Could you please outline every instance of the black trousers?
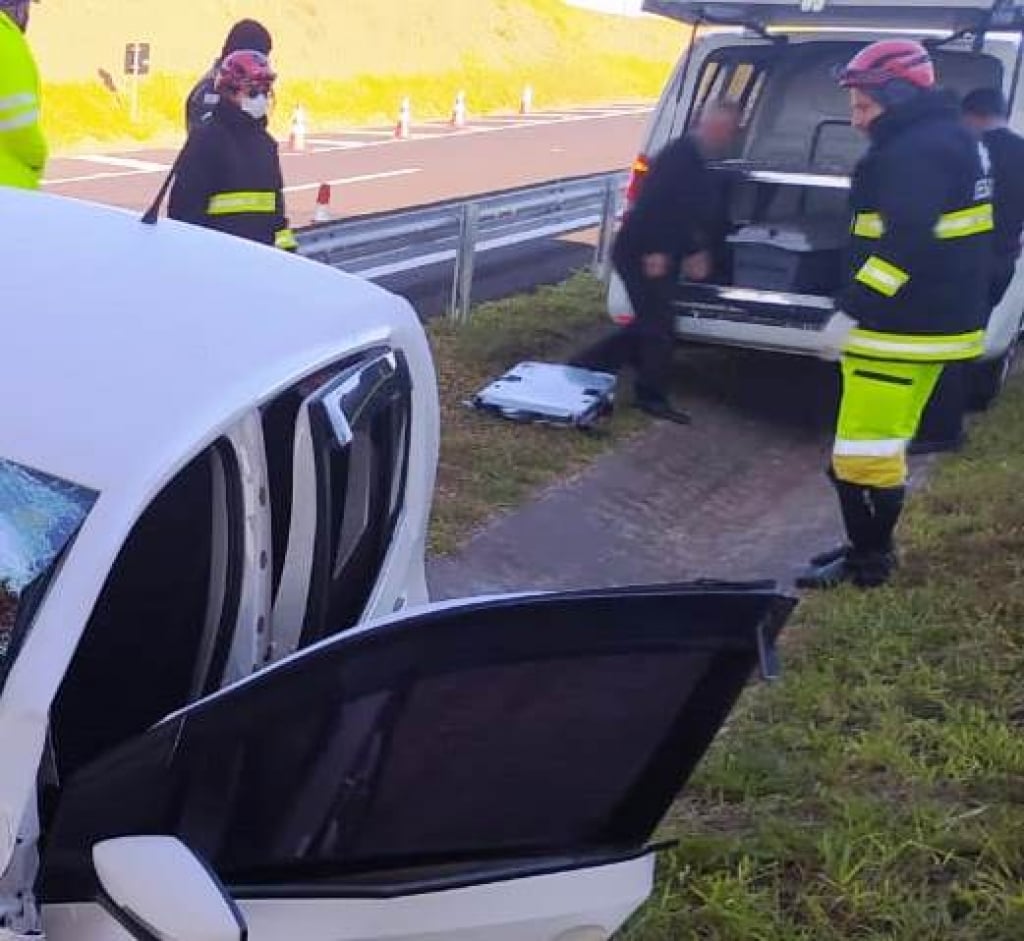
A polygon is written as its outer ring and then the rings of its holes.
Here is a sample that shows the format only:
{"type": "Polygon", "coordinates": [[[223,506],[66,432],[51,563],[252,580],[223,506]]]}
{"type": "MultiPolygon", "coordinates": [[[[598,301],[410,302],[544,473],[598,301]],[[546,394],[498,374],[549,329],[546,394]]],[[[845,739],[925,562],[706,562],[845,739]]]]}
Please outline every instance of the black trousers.
{"type": "MultiPolygon", "coordinates": [[[[636,396],[644,400],[666,398],[670,376],[675,336],[672,298],[676,277],[649,278],[644,275],[639,258],[616,258],[616,269],[624,283],[635,314],[634,322],[618,329],[574,357],[573,365],[604,372],[616,373],[626,366],[631,366],[636,373],[636,396]]],[[[669,269],[673,273],[679,269],[674,262],[669,269]]]]}
{"type": "MultiPolygon", "coordinates": [[[[953,445],[962,439],[964,432],[964,418],[970,400],[971,384],[970,365],[962,363],[949,363],[945,369],[926,410],[916,440],[918,447],[925,447],[953,445]]],[[[1002,300],[1014,277],[1017,257],[1003,256],[995,262],[990,286],[989,299],[990,308],[994,309],[1002,300]]]]}

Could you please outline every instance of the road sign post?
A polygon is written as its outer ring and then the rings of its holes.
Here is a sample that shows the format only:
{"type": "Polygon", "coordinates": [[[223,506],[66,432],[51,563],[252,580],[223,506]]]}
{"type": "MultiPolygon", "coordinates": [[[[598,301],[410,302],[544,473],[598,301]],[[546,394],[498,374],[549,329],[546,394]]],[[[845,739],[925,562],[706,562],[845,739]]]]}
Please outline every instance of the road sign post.
{"type": "Polygon", "coordinates": [[[136,42],[127,44],[125,55],[125,73],[130,79],[131,121],[137,123],[140,116],[140,104],[139,100],[140,88],[140,78],[150,73],[150,57],[151,47],[149,43],[136,42]]]}

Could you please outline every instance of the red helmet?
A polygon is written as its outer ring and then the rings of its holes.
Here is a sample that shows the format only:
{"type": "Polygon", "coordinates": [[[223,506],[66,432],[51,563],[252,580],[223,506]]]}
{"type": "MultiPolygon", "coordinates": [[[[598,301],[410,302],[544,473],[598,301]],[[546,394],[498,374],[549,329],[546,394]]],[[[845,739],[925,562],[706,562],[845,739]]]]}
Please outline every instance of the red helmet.
{"type": "Polygon", "coordinates": [[[894,81],[902,81],[922,89],[929,89],[935,85],[936,79],[933,61],[927,49],[921,43],[911,40],[893,39],[876,42],[861,50],[837,76],[840,83],[844,88],[872,89],[881,88],[894,81]]]}
{"type": "Polygon", "coordinates": [[[248,93],[254,95],[269,93],[276,78],[268,57],[258,51],[242,50],[230,54],[221,61],[215,83],[216,92],[229,94],[248,93]]]}

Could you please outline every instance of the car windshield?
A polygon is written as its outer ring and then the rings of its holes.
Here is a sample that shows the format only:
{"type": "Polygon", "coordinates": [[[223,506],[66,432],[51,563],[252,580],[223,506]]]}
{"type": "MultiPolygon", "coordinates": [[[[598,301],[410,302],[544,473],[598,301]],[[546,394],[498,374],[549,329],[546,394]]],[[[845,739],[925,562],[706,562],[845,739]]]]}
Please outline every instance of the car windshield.
{"type": "Polygon", "coordinates": [[[79,486],[0,458],[0,683],[4,679],[22,641],[57,560],[73,539],[96,499],[96,493],[79,486]]]}

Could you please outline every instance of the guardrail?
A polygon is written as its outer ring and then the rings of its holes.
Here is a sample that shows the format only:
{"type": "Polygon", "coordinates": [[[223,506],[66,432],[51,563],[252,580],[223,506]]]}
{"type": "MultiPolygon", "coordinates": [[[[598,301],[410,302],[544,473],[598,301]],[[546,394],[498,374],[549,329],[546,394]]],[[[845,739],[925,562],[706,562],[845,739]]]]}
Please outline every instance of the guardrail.
{"type": "Polygon", "coordinates": [[[597,227],[598,235],[593,262],[595,272],[606,277],[615,222],[628,176],[622,172],[569,179],[425,207],[321,224],[299,231],[298,238],[302,255],[371,280],[455,261],[449,315],[455,321],[467,320],[471,304],[475,261],[479,254],[597,227]]]}

